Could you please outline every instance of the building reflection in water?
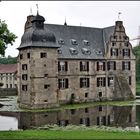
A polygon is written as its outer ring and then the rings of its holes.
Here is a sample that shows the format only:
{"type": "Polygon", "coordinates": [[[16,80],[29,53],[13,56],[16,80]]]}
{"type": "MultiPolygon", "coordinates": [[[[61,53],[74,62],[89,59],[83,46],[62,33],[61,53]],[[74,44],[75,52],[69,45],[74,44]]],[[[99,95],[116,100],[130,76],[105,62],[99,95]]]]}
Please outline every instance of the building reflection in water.
{"type": "Polygon", "coordinates": [[[136,119],[136,107],[134,106],[96,106],[94,107],[87,108],[73,109],[69,109],[58,111],[53,112],[37,113],[27,113],[23,112],[19,113],[18,120],[19,120],[18,125],[19,129],[29,129],[33,127],[37,127],[49,124],[51,125],[56,124],[60,126],[66,126],[70,124],[75,125],[80,125],[93,126],[95,125],[102,126],[100,125],[109,126],[124,127],[122,128],[129,127],[135,127],[136,119]]]}

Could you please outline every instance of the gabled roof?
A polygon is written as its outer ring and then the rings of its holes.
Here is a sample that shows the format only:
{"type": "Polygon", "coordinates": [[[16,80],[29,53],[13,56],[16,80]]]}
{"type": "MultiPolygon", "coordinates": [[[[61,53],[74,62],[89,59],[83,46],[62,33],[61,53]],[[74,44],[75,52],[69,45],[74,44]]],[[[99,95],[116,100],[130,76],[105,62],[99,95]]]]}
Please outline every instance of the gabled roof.
{"type": "Polygon", "coordinates": [[[59,40],[64,40],[64,43],[57,45],[60,45],[59,52],[61,49],[61,53],[59,53],[59,58],[72,59],[103,59],[106,45],[106,42],[108,42],[111,35],[113,34],[114,30],[114,26],[109,27],[105,28],[95,28],[87,27],[62,25],[49,24],[45,24],[45,28],[46,28],[53,32],[56,38],[57,44],[59,40]],[[91,53],[87,55],[82,52],[83,48],[87,48],[90,52],[91,53]],[[71,53],[70,48],[72,48],[76,49],[77,53],[75,55],[71,53]],[[77,45],[72,44],[71,40],[75,40],[77,41],[77,45]],[[89,43],[89,45],[85,45],[84,41],[87,40],[89,43]]]}
{"type": "Polygon", "coordinates": [[[0,64],[0,74],[9,73],[15,73],[17,70],[17,64],[0,64]]]}

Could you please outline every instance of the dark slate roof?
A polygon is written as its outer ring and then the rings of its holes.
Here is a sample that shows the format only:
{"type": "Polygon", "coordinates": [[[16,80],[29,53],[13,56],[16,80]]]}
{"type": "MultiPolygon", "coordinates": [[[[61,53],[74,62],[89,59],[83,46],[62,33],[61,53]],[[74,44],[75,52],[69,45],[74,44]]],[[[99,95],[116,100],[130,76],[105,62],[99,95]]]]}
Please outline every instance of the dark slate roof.
{"type": "Polygon", "coordinates": [[[60,43],[59,54],[59,58],[72,59],[103,59],[104,57],[104,55],[106,44],[109,40],[110,36],[113,34],[114,30],[114,26],[109,27],[105,28],[95,28],[87,27],[62,25],[49,24],[45,24],[45,28],[51,30],[55,35],[57,43],[60,39],[64,40],[64,45],[62,42],[62,46],[60,43]],[[78,45],[74,45],[71,43],[71,39],[73,39],[77,41],[78,45]],[[83,40],[85,40],[89,41],[90,46],[84,44],[83,40]],[[90,51],[90,55],[89,53],[85,54],[83,50],[87,50],[86,49],[90,51]],[[71,50],[76,50],[76,53],[72,53],[71,50]]]}
{"type": "Polygon", "coordinates": [[[44,29],[39,29],[31,27],[32,28],[30,28],[26,31],[22,37],[21,42],[21,43],[18,49],[19,49],[32,46],[35,47],[59,47],[57,46],[56,45],[56,39],[53,33],[46,28],[44,29]]]}
{"type": "Polygon", "coordinates": [[[32,28],[30,28],[26,31],[22,37],[21,42],[21,43],[18,49],[19,49],[32,46],[35,47],[59,47],[57,46],[56,45],[56,39],[53,33],[48,30],[47,28],[43,29],[39,29],[35,28],[35,29],[31,27],[32,28]]]}

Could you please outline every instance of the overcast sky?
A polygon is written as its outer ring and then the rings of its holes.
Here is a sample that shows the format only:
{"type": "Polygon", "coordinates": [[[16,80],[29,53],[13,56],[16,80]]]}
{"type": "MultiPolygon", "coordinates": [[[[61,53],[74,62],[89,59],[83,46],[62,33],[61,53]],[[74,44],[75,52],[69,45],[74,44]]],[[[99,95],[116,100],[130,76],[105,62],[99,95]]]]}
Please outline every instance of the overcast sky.
{"type": "MultiPolygon", "coordinates": [[[[64,24],[65,18],[66,17],[67,24],[69,25],[94,27],[98,27],[100,28],[114,25],[116,20],[118,20],[118,12],[121,12],[120,19],[122,20],[126,30],[126,34],[130,37],[130,39],[136,38],[140,33],[139,29],[140,23],[140,1],[4,1],[0,2],[0,18],[1,20],[5,20],[8,25],[9,30],[18,36],[18,37],[12,47],[10,45],[6,51],[6,56],[10,55],[13,56],[17,56],[18,54],[18,50],[16,49],[20,44],[21,38],[23,34],[24,29],[24,25],[26,21],[27,16],[31,14],[31,10],[29,9],[32,9],[32,14],[36,16],[37,7],[36,9],[36,4],[38,4],[39,10],[39,14],[43,16],[46,20],[45,23],[60,24],[64,24]]],[[[136,44],[138,42],[134,41],[133,40],[132,44],[136,44]]]]}

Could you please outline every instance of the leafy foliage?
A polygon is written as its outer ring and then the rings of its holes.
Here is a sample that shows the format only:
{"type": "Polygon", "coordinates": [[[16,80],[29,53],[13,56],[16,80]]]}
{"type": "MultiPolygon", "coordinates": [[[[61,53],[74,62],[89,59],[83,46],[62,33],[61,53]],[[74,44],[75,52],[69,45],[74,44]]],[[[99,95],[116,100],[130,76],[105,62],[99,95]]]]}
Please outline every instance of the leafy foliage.
{"type": "Polygon", "coordinates": [[[16,64],[17,62],[17,58],[15,57],[10,57],[8,58],[0,58],[0,64],[16,64]]]}
{"type": "Polygon", "coordinates": [[[0,21],[0,54],[4,56],[5,52],[5,48],[6,49],[8,44],[14,45],[13,44],[13,43],[17,37],[16,35],[10,32],[8,28],[6,23],[4,22],[6,21],[0,21]]]}
{"type": "Polygon", "coordinates": [[[133,48],[133,52],[136,57],[136,79],[137,83],[140,83],[140,46],[137,46],[133,48]]]}

